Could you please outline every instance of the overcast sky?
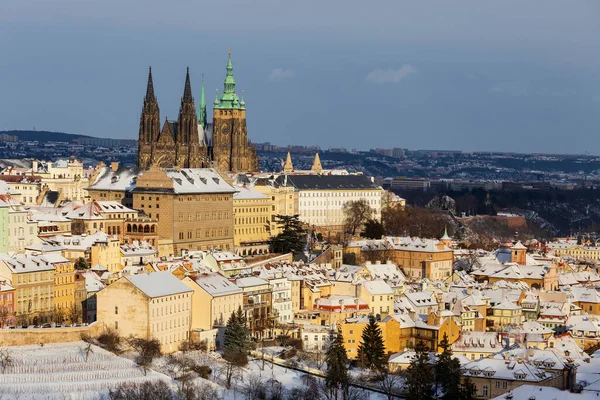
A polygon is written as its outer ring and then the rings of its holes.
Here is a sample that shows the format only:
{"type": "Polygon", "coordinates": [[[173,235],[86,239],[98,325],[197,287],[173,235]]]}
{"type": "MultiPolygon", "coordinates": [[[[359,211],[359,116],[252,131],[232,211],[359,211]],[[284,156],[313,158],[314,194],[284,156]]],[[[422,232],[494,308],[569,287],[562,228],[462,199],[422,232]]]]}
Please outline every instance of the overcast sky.
{"type": "Polygon", "coordinates": [[[210,106],[216,89],[222,90],[228,47],[233,48],[233,63],[238,92],[245,91],[248,129],[251,141],[367,149],[376,147],[578,153],[600,154],[600,2],[596,0],[480,1],[379,1],[175,0],[0,0],[0,129],[38,129],[116,138],[136,138],[149,65],[151,65],[162,118],[176,119],[187,65],[190,69],[194,95],[199,100],[202,73],[204,77],[210,106]]]}

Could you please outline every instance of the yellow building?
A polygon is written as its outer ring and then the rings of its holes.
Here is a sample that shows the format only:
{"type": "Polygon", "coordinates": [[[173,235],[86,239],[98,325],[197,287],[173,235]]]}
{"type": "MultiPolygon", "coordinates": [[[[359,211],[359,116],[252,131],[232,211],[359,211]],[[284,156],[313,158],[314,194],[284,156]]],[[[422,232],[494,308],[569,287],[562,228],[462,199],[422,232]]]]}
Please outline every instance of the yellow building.
{"type": "Polygon", "coordinates": [[[15,308],[17,322],[26,324],[31,323],[37,324],[41,322],[45,322],[53,308],[54,282],[54,264],[43,256],[35,257],[23,255],[17,256],[0,260],[0,276],[9,282],[11,286],[15,288],[16,307],[15,308]]]}
{"type": "Polygon", "coordinates": [[[367,261],[374,262],[379,261],[384,262],[390,260],[401,268],[407,278],[411,280],[419,280],[425,278],[432,280],[443,280],[452,275],[452,267],[454,260],[453,251],[437,240],[406,237],[386,237],[379,240],[360,240],[349,243],[345,251],[355,255],[357,262],[362,263],[367,261]]]}
{"type": "Polygon", "coordinates": [[[193,291],[192,308],[192,315],[191,330],[206,330],[213,329],[215,325],[221,325],[226,323],[232,313],[238,310],[243,304],[243,295],[242,290],[233,283],[224,277],[215,273],[210,274],[200,274],[183,278],[182,282],[193,291]]]}
{"type": "Polygon", "coordinates": [[[121,261],[121,257],[120,242],[117,236],[109,236],[101,231],[91,235],[74,235],[56,236],[44,239],[48,244],[62,247],[62,255],[71,261],[76,262],[79,258],[83,258],[90,267],[100,265],[106,268],[112,273],[122,270],[121,261]]]}
{"type": "Polygon", "coordinates": [[[237,254],[242,255],[268,254],[269,250],[269,246],[268,241],[271,236],[270,228],[273,205],[271,198],[255,190],[245,187],[236,187],[237,191],[233,196],[234,230],[234,243],[237,254]]]}
{"type": "Polygon", "coordinates": [[[160,341],[163,352],[173,352],[178,350],[181,343],[189,338],[192,310],[192,290],[169,272],[157,272],[123,277],[100,291],[97,295],[97,317],[107,328],[114,329],[123,337],[132,336],[147,339],[154,338],[160,341]]]}
{"type": "Polygon", "coordinates": [[[71,160],[64,160],[60,159],[52,162],[33,160],[32,163],[31,173],[41,177],[42,188],[40,193],[42,197],[47,191],[58,192],[58,200],[83,200],[87,198],[87,194],[86,189],[89,183],[89,181],[81,161],[75,159],[71,160]]]}
{"type": "Polygon", "coordinates": [[[495,328],[500,329],[504,327],[509,324],[519,325],[523,322],[522,308],[519,306],[509,301],[505,301],[492,307],[492,315],[488,315],[488,319],[492,321],[495,328]]]}
{"type": "Polygon", "coordinates": [[[363,282],[360,289],[360,298],[369,305],[372,315],[382,318],[394,312],[394,293],[391,287],[383,280],[372,280],[363,282]]]}
{"type": "Polygon", "coordinates": [[[67,312],[75,306],[75,276],[74,263],[59,254],[46,254],[39,256],[39,258],[50,263],[54,266],[54,288],[53,307],[63,312],[67,312]]]}
{"type": "Polygon", "coordinates": [[[600,246],[595,246],[581,245],[574,243],[571,241],[558,241],[548,243],[547,247],[550,252],[551,253],[558,257],[571,257],[577,259],[600,260],[600,246]]]}
{"type": "Polygon", "coordinates": [[[299,192],[292,186],[279,185],[275,182],[259,178],[252,189],[271,198],[270,232],[272,236],[275,236],[282,232],[282,227],[276,222],[275,215],[283,215],[290,216],[299,214],[298,206],[299,192]]]}

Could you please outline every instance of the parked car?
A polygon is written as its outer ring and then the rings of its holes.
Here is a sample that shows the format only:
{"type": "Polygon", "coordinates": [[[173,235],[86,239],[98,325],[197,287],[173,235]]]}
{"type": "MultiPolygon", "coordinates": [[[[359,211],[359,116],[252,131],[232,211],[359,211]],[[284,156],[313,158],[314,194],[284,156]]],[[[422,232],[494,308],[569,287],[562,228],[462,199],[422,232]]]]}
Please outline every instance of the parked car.
{"type": "Polygon", "coordinates": [[[42,328],[50,328],[52,327],[51,324],[47,323],[45,324],[44,325],[43,323],[42,328]]]}
{"type": "Polygon", "coordinates": [[[40,328],[40,325],[34,325],[33,328],[40,328]]]}
{"type": "Polygon", "coordinates": [[[58,327],[56,328],[63,326],[59,323],[57,323],[56,322],[55,327],[58,327]]]}

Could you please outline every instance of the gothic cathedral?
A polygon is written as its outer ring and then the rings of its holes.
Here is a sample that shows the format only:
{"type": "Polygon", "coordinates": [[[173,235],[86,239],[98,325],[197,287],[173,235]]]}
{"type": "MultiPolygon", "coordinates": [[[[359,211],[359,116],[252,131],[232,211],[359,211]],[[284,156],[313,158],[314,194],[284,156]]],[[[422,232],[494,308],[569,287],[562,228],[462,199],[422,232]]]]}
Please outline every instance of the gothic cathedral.
{"type": "Polygon", "coordinates": [[[161,129],[158,103],[155,95],[151,69],[149,72],[147,88],[140,120],[137,167],[146,169],[153,165],[161,167],[197,168],[213,167],[223,172],[231,171],[235,172],[258,171],[258,160],[256,152],[247,135],[245,101],[236,94],[231,55],[229,51],[223,94],[214,100],[213,124],[208,124],[204,91],[204,82],[202,82],[201,97],[197,115],[192,94],[188,68],[177,122],[166,120],[161,129]]]}

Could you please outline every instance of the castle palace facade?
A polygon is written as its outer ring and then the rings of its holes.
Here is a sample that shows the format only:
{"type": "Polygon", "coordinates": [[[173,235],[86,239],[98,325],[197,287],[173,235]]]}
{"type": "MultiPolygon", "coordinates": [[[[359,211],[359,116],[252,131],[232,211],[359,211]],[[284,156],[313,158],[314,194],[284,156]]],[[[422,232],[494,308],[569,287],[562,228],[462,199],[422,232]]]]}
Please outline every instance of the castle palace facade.
{"type": "Polygon", "coordinates": [[[159,107],[154,91],[152,71],[149,72],[146,94],[140,119],[137,166],[144,169],[154,166],[169,168],[196,168],[213,167],[223,172],[237,172],[258,171],[258,159],[255,148],[248,139],[246,121],[246,109],[244,99],[237,96],[230,51],[227,66],[223,94],[215,99],[212,124],[207,122],[207,116],[203,81],[201,91],[201,98],[197,114],[193,98],[188,68],[177,121],[165,120],[161,129],[159,107]]]}

